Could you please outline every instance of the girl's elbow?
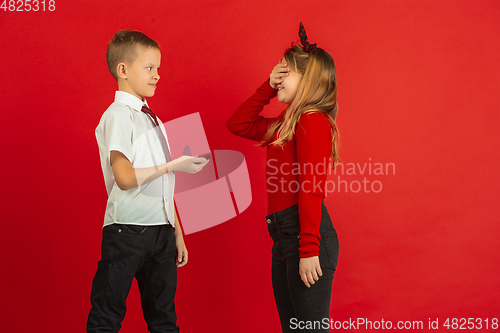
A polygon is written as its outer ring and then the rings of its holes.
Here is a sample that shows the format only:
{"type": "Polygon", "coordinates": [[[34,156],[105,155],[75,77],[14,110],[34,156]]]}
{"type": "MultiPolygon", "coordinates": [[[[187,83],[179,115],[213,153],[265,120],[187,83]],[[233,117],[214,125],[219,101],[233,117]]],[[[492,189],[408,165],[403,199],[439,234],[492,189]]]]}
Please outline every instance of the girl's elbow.
{"type": "Polygon", "coordinates": [[[238,124],[234,122],[230,119],[226,122],[226,126],[229,131],[233,134],[238,136],[242,136],[244,132],[238,124]]]}
{"type": "Polygon", "coordinates": [[[230,118],[226,123],[226,127],[231,133],[235,134],[235,128],[233,123],[230,118]]]}

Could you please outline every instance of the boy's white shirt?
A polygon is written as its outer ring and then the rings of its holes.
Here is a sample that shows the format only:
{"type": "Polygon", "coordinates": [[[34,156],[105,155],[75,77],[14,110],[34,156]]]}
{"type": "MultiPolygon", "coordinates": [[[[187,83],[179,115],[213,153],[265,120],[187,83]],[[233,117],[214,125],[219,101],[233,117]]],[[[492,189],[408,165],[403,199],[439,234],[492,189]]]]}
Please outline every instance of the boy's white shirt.
{"type": "MultiPolygon", "coordinates": [[[[95,131],[108,198],[103,226],[115,223],[142,225],[159,225],[171,222],[172,226],[175,226],[175,210],[173,198],[175,185],[175,172],[169,172],[147,184],[124,191],[117,186],[113,174],[110,162],[110,152],[114,150],[123,153],[132,164],[132,168],[141,168],[157,166],[167,162],[158,133],[153,123],[148,115],[141,111],[143,105],[147,106],[147,102],[143,101],[132,95],[122,91],[116,91],[115,100],[104,113],[95,131]]],[[[168,140],[163,123],[158,119],[161,131],[169,147],[168,140]]]]}

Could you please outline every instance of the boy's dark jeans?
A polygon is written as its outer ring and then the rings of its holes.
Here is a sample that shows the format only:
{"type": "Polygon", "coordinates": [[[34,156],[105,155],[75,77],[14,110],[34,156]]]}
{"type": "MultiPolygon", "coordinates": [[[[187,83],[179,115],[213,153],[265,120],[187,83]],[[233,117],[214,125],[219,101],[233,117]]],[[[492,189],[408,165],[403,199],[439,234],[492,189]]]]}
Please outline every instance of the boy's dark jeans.
{"type": "Polygon", "coordinates": [[[103,228],[103,238],[101,248],[101,256],[92,286],[91,299],[92,307],[89,314],[87,324],[87,332],[91,333],[112,332],[119,332],[126,310],[126,299],[130,290],[133,279],[137,279],[140,292],[143,314],[148,326],[148,331],[156,333],[179,332],[176,322],[174,299],[176,291],[177,276],[176,261],[176,251],[174,229],[171,225],[151,226],[146,227],[133,225],[113,224],[103,228]]]}
{"type": "Polygon", "coordinates": [[[317,329],[309,330],[300,330],[299,327],[304,327],[307,322],[314,322],[323,323],[324,318],[330,319],[330,303],[333,278],[338,261],[339,245],[337,236],[326,207],[323,202],[321,217],[319,259],[323,275],[310,288],[306,287],[299,274],[299,236],[300,228],[298,204],[267,216],[268,230],[273,240],[272,255],[272,281],[274,294],[283,332],[330,332],[326,325],[317,325],[317,329]]]}

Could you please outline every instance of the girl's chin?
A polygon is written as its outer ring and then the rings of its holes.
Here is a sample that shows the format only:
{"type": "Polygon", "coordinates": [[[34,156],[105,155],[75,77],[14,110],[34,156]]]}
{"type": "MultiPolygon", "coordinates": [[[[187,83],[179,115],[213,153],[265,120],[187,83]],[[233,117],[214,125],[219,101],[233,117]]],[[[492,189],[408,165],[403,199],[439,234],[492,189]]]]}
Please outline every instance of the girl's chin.
{"type": "Polygon", "coordinates": [[[278,98],[278,102],[289,105],[293,102],[292,101],[288,101],[283,98],[279,99],[281,98],[278,98]]]}

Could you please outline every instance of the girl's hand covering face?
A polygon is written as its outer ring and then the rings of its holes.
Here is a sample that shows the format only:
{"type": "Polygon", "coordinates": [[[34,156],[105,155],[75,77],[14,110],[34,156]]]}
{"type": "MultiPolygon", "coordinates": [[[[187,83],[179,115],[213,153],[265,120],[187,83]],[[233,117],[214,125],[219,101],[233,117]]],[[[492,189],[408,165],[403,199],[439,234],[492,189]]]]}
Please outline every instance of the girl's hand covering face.
{"type": "Polygon", "coordinates": [[[280,59],[278,64],[275,66],[270,75],[270,81],[269,81],[272,88],[276,90],[280,90],[281,89],[280,85],[282,82],[282,78],[288,76],[289,69],[286,63],[281,59],[280,59]]]}

